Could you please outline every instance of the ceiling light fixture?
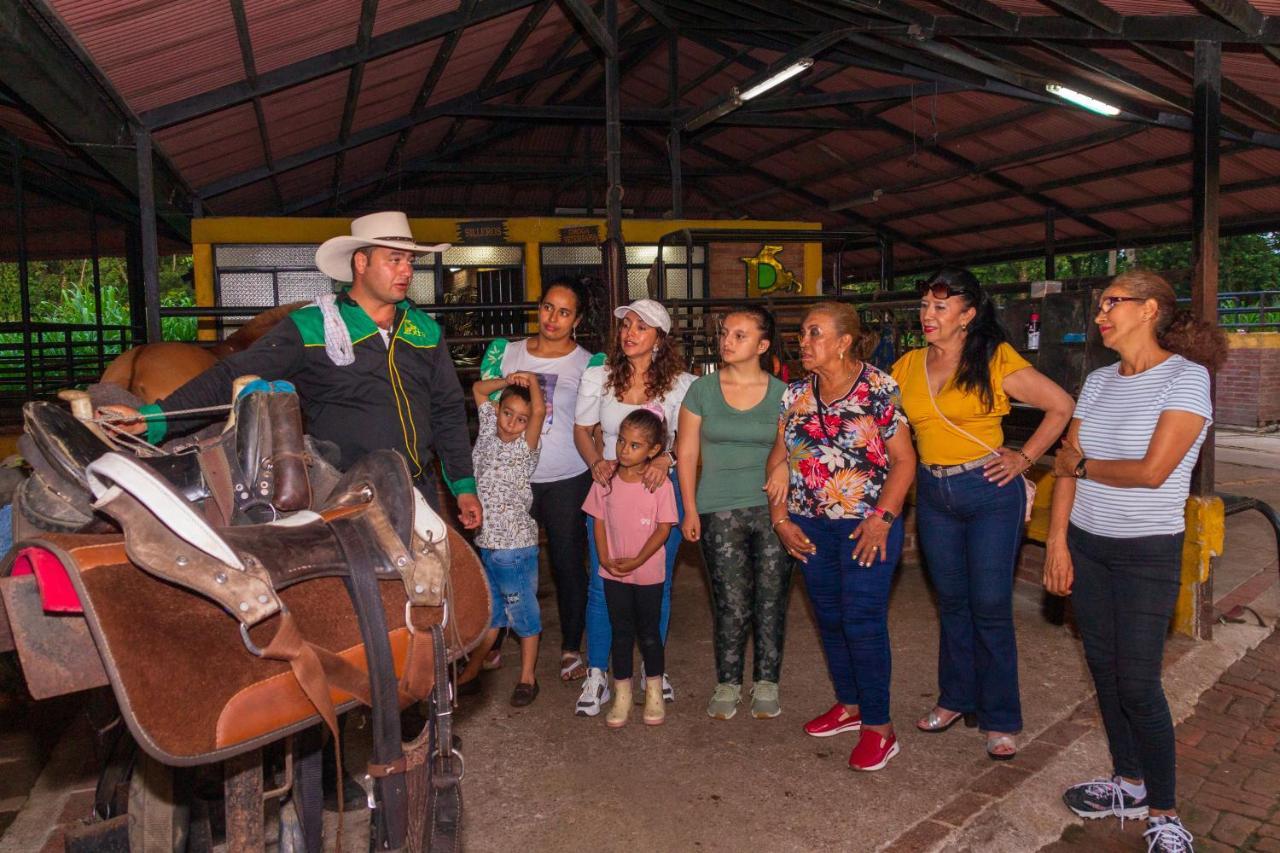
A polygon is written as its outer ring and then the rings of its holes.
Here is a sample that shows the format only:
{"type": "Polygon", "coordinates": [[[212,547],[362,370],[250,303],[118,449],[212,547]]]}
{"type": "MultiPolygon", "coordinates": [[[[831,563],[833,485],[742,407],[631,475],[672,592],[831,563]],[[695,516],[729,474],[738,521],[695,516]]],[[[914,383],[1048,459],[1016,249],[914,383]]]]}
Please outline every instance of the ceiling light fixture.
{"type": "Polygon", "coordinates": [[[1113,117],[1119,115],[1121,110],[1117,107],[1056,83],[1048,83],[1044,86],[1047,92],[1098,114],[1113,117]]]}
{"type": "Polygon", "coordinates": [[[814,62],[813,57],[805,57],[800,59],[743,92],[739,95],[742,101],[748,101],[792,78],[813,66],[814,62]]]}
{"type": "Polygon", "coordinates": [[[793,62],[743,91],[736,86],[732,87],[725,98],[687,121],[683,128],[685,132],[693,132],[739,108],[746,102],[798,75],[813,66],[814,60],[810,57],[804,57],[793,62]]]}

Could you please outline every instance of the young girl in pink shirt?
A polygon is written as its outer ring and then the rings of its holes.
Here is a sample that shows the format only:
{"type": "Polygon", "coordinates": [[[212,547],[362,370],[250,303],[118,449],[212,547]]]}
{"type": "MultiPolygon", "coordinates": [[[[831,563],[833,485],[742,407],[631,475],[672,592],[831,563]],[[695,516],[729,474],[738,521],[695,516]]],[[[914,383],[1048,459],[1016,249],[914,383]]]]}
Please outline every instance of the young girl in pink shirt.
{"type": "Polygon", "coordinates": [[[616,447],[618,465],[607,487],[595,482],[582,508],[594,521],[600,568],[612,632],[612,666],[614,678],[614,701],[605,719],[608,726],[616,729],[626,724],[632,704],[633,645],[639,645],[646,675],[643,719],[647,725],[660,725],[665,717],[661,675],[665,672],[664,649],[659,628],[663,586],[666,572],[665,545],[669,532],[678,521],[674,489],[669,479],[665,479],[656,491],[650,492],[642,482],[644,467],[665,448],[666,430],[661,416],[648,409],[637,409],[626,416],[620,425],[616,447]]]}

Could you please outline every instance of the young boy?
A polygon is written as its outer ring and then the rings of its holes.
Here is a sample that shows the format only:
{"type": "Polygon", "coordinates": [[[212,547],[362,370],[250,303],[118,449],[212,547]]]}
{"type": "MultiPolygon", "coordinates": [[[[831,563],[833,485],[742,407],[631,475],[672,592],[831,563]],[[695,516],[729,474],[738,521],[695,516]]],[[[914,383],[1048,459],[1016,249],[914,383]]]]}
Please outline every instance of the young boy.
{"type": "Polygon", "coordinates": [[[536,596],[538,576],[538,526],[530,514],[532,502],[531,477],[538,462],[540,437],[547,408],[536,374],[517,371],[507,377],[478,381],[472,388],[479,415],[479,433],[472,453],[477,487],[483,510],[483,524],[476,538],[491,590],[492,620],[479,648],[474,652],[459,679],[460,686],[478,677],[482,662],[504,626],[520,637],[521,674],[510,701],[515,708],[531,705],[540,690],[534,673],[542,622],[536,596]],[[489,401],[489,394],[502,390],[497,402],[489,401]]]}

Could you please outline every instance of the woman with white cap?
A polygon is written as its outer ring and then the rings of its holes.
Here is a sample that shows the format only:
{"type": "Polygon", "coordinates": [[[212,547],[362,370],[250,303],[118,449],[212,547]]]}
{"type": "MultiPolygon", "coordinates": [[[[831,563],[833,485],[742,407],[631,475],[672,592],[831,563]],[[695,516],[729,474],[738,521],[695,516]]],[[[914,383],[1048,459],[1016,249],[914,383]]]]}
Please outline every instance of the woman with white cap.
{"type": "MultiPolygon", "coordinates": [[[[643,407],[661,409],[669,434],[668,442],[673,439],[680,407],[695,376],[683,370],[683,362],[677,342],[671,335],[671,317],[665,308],[655,300],[641,299],[615,309],[614,315],[621,321],[606,354],[596,356],[582,376],[576,407],[574,440],[595,481],[606,487],[616,466],[616,447],[619,426],[628,414],[643,407]]],[[[611,696],[605,671],[609,666],[611,631],[591,524],[587,525],[591,566],[587,610],[588,673],[574,711],[577,715],[596,716],[611,696]]],[[[666,544],[666,575],[663,592],[660,629],[665,644],[669,619],[671,581],[681,536],[679,526],[674,526],[666,544]]],[[[676,456],[669,450],[651,461],[642,481],[652,491],[666,478],[674,480],[676,456]]],[[[668,677],[663,674],[663,693],[667,702],[675,699],[668,677]]],[[[680,516],[684,517],[677,487],[677,504],[680,516]]]]}

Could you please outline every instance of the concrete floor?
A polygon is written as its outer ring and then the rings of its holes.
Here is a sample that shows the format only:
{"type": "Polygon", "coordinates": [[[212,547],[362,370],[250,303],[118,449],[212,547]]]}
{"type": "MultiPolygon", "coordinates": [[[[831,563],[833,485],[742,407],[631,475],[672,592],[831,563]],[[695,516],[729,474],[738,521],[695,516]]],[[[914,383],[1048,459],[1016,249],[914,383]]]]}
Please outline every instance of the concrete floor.
{"type": "MultiPolygon", "coordinates": [[[[466,706],[459,727],[468,761],[468,800],[485,804],[467,815],[466,836],[470,850],[632,849],[639,841],[656,850],[810,850],[823,848],[868,849],[894,837],[921,816],[932,812],[971,778],[991,766],[978,732],[957,727],[943,736],[917,733],[912,722],[931,708],[936,696],[937,619],[920,567],[901,568],[891,602],[890,628],[894,652],[892,707],[903,750],[882,772],[859,775],[846,766],[856,735],[819,740],[805,735],[800,726],[834,702],[811,613],[799,577],[792,590],[782,689],[783,716],[757,721],[744,708],[732,721],[712,721],[703,710],[714,684],[708,595],[700,562],[686,551],[676,578],[668,651],[669,671],[678,696],[665,725],[653,729],[635,723],[620,731],[607,730],[602,720],[572,716],[577,689],[558,684],[555,647],[538,664],[543,691],[532,707],[518,711],[506,703],[517,674],[511,664],[489,676],[485,694],[466,706]]],[[[1026,734],[1031,737],[1055,722],[1088,692],[1082,655],[1065,628],[1048,624],[1040,615],[1039,599],[1018,595],[1016,607],[1026,734]]],[[[556,625],[549,621],[545,636],[556,637],[556,625]]]]}
{"type": "MultiPolygon", "coordinates": [[[[921,568],[900,568],[891,602],[890,629],[894,652],[892,707],[903,750],[881,773],[856,774],[846,766],[854,735],[821,740],[804,736],[800,726],[834,702],[800,576],[793,585],[782,687],[783,716],[763,722],[750,717],[746,705],[732,721],[712,721],[703,710],[714,683],[709,600],[698,551],[685,548],[675,583],[667,665],[678,696],[665,725],[648,729],[637,720],[621,731],[607,730],[602,718],[579,718],[571,713],[579,688],[558,682],[558,629],[553,598],[542,602],[548,643],[537,669],[543,692],[532,707],[514,710],[507,702],[516,677],[516,646],[505,646],[506,666],[486,676],[485,693],[465,701],[457,720],[466,759],[464,843],[468,851],[548,850],[877,850],[1032,850],[1059,837],[1070,816],[1057,801],[1063,781],[1097,769],[1106,752],[1091,718],[1092,698],[1079,644],[1067,628],[1050,624],[1041,616],[1041,593],[1021,584],[1015,599],[1025,726],[1019,760],[999,767],[985,757],[981,735],[958,726],[942,736],[918,733],[912,722],[931,707],[936,695],[937,616],[921,568]]],[[[0,839],[0,852],[57,849],[56,826],[78,821],[87,811],[93,774],[86,764],[86,731],[74,729],[59,746],[22,812],[0,839]]],[[[1248,598],[1271,625],[1280,613],[1274,535],[1256,512],[1228,518],[1226,554],[1215,566],[1215,600],[1248,598]]],[[[1175,706],[1186,709],[1233,662],[1270,630],[1223,625],[1214,644],[1172,639],[1166,681],[1175,706]]],[[[1263,443],[1219,437],[1218,488],[1280,503],[1280,436],[1263,443]]],[[[364,847],[363,822],[353,814],[347,817],[346,850],[364,847]]],[[[6,731],[3,741],[19,739],[19,733],[6,731]]]]}

